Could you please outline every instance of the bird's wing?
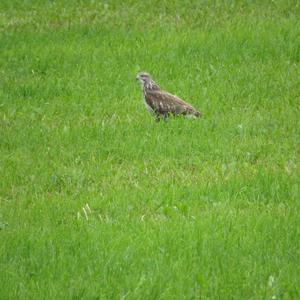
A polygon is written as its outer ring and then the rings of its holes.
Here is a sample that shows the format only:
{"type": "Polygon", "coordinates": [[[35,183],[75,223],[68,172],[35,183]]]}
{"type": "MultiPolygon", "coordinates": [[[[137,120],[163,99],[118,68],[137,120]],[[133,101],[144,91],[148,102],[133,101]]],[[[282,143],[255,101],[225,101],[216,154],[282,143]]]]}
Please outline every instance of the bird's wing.
{"type": "Polygon", "coordinates": [[[196,112],[196,111],[192,106],[181,99],[173,95],[163,91],[149,91],[147,94],[147,101],[154,111],[158,112],[160,114],[165,114],[169,113],[176,114],[191,114],[196,112]]]}

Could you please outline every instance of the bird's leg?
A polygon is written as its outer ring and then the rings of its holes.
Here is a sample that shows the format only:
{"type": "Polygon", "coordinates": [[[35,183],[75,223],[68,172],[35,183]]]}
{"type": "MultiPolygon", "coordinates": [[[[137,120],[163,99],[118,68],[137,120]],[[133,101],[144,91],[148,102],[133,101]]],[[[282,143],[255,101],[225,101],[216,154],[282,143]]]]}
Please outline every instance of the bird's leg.
{"type": "Polygon", "coordinates": [[[164,114],[163,117],[162,117],[165,122],[169,121],[168,120],[169,115],[168,114],[164,114]]]}
{"type": "Polygon", "coordinates": [[[168,119],[168,114],[156,114],[156,121],[159,122],[162,120],[167,121],[168,119]]]}

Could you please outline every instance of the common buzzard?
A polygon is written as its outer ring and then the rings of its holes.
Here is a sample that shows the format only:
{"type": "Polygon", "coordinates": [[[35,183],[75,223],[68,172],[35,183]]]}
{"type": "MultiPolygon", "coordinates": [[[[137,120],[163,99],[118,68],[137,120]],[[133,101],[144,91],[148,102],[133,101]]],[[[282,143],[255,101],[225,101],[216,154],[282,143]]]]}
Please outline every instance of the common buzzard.
{"type": "Polygon", "coordinates": [[[192,106],[181,99],[171,94],[160,89],[160,87],[154,82],[149,74],[144,72],[137,73],[136,79],[140,81],[142,89],[144,102],[146,107],[150,113],[155,115],[158,122],[161,118],[165,118],[171,115],[183,115],[189,117],[201,117],[202,114],[194,109],[192,106]]]}

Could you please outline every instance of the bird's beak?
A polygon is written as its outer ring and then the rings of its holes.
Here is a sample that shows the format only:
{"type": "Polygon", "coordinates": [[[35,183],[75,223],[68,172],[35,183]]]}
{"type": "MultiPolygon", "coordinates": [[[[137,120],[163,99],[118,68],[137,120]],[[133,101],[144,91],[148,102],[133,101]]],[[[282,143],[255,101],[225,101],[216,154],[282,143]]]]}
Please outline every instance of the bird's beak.
{"type": "Polygon", "coordinates": [[[139,77],[137,75],[136,80],[139,80],[139,77]]]}

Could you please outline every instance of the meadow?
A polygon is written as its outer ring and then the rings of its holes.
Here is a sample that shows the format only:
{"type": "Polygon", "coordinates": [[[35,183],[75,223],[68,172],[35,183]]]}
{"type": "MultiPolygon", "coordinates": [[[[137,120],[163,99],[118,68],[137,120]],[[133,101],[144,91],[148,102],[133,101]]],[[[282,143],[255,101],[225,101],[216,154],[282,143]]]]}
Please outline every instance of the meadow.
{"type": "Polygon", "coordinates": [[[282,299],[300,299],[300,190],[299,186],[300,134],[300,1],[251,1],[157,1],[41,1],[1,0],[0,6],[0,299],[282,299]],[[139,71],[148,71],[162,88],[186,100],[203,113],[203,118],[195,120],[176,118],[157,123],[144,107],[140,87],[135,78],[139,71]]]}

